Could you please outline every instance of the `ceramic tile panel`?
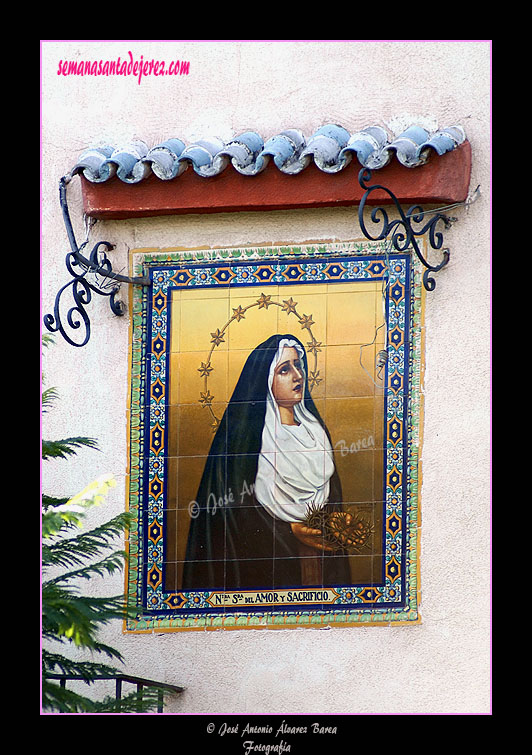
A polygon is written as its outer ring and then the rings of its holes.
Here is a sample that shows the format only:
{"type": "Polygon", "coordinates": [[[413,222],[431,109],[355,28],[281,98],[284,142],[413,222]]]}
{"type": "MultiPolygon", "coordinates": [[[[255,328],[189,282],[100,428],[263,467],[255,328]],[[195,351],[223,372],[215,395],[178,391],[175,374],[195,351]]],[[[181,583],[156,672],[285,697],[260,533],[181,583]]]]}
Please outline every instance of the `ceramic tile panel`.
{"type": "Polygon", "coordinates": [[[217,629],[340,626],[418,622],[418,479],[421,407],[422,343],[422,279],[413,254],[392,251],[381,242],[353,242],[332,244],[207,250],[133,250],[134,273],[149,276],[153,285],[132,291],[128,507],[136,518],[131,530],[127,593],[132,615],[124,629],[129,632],[217,629]]]}

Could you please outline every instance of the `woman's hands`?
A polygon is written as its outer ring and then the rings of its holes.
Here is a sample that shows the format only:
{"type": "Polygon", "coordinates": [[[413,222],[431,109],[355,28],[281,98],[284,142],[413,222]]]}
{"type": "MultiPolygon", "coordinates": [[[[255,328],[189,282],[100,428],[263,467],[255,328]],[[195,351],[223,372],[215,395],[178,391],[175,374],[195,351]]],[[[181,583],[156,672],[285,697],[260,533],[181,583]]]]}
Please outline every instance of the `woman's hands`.
{"type": "Polygon", "coordinates": [[[321,530],[308,528],[305,524],[299,522],[295,522],[290,525],[295,537],[302,543],[307,546],[320,551],[332,551],[333,548],[325,544],[322,538],[322,534],[321,530]]]}
{"type": "Polygon", "coordinates": [[[339,542],[341,542],[344,547],[354,545],[354,541],[347,535],[343,531],[343,529],[351,524],[352,520],[352,516],[349,512],[333,512],[331,515],[331,519],[336,530],[336,537],[339,542]]]}
{"type": "MultiPolygon", "coordinates": [[[[305,545],[320,551],[326,551],[330,552],[338,549],[325,543],[321,530],[307,527],[304,523],[299,522],[291,523],[291,528],[294,535],[297,539],[305,545]]],[[[344,529],[350,525],[352,521],[352,514],[345,512],[332,512],[331,519],[337,531],[336,536],[337,541],[345,547],[355,545],[355,541],[345,533],[344,529]]]]}

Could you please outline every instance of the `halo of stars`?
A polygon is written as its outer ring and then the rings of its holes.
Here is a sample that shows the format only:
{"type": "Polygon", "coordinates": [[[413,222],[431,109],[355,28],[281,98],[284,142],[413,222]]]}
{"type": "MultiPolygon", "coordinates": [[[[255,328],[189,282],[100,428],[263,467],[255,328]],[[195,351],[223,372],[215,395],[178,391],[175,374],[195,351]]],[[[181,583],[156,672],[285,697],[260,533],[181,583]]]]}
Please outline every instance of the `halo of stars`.
{"type": "Polygon", "coordinates": [[[311,315],[301,314],[297,311],[297,303],[291,298],[280,301],[272,301],[271,295],[262,294],[255,302],[244,307],[240,305],[233,308],[233,314],[223,327],[216,330],[210,334],[211,347],[206,360],[200,364],[198,371],[204,382],[203,389],[200,393],[199,401],[203,407],[208,409],[211,417],[211,428],[215,433],[221,421],[215,414],[212,405],[215,396],[210,393],[208,383],[209,377],[214,368],[211,362],[214,350],[225,341],[224,335],[231,323],[240,321],[245,318],[245,312],[255,307],[266,310],[271,306],[278,306],[289,315],[293,315],[297,318],[302,330],[306,330],[310,339],[307,343],[307,351],[314,356],[314,369],[309,371],[308,380],[310,393],[322,381],[318,367],[318,353],[322,350],[323,344],[316,340],[312,332],[312,327],[315,323],[311,315]]]}

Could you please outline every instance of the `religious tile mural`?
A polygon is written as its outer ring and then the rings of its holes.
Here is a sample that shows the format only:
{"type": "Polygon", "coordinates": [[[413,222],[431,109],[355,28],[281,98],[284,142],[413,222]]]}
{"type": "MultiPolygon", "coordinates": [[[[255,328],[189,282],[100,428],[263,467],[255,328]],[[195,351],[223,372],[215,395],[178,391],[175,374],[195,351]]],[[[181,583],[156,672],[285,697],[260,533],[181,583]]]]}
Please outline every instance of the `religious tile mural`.
{"type": "Polygon", "coordinates": [[[136,521],[129,534],[128,602],[133,612],[124,629],[131,632],[203,629],[347,625],[366,623],[418,622],[418,480],[422,319],[422,289],[419,271],[408,253],[397,253],[379,242],[186,251],[168,250],[134,250],[132,257],[135,273],[149,276],[153,285],[132,290],[128,506],[136,521]]]}

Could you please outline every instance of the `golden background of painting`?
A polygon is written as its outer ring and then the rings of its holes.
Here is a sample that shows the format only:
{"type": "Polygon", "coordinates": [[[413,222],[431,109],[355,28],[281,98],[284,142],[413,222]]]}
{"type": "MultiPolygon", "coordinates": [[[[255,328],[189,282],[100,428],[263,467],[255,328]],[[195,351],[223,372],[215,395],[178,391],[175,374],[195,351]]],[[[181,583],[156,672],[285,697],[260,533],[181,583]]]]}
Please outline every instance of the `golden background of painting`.
{"type": "MultiPolygon", "coordinates": [[[[383,390],[375,386],[370,376],[380,385],[375,368],[376,353],[383,348],[385,327],[378,329],[384,322],[381,281],[351,283],[215,288],[172,290],[170,309],[170,345],[168,391],[167,477],[165,571],[165,590],[170,591],[179,589],[190,520],[188,506],[195,498],[213,434],[211,413],[199,400],[206,383],[199,371],[201,364],[207,362],[211,348],[211,334],[222,329],[234,314],[234,309],[254,304],[263,294],[280,303],[292,297],[299,316],[310,315],[312,336],[321,344],[316,368],[322,381],[310,392],[330,432],[337,468],[342,484],[344,507],[355,512],[363,511],[374,520],[374,542],[368,552],[350,557],[353,584],[370,584],[381,579],[383,487],[383,390]]],[[[242,319],[232,321],[223,335],[224,341],[213,350],[207,386],[213,398],[212,410],[220,420],[246,360],[255,347],[275,333],[293,333],[306,347],[312,339],[309,331],[302,328],[297,316],[272,303],[269,307],[251,307],[242,319]]],[[[314,355],[307,350],[308,370],[314,370],[314,355]]]]}

